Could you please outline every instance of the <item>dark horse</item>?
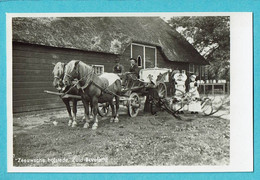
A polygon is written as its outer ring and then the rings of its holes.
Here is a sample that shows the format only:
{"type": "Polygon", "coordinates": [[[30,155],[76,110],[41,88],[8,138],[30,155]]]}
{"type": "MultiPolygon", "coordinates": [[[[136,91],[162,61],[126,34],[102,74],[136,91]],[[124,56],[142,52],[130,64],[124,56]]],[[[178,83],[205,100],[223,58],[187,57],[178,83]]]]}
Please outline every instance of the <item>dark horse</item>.
{"type": "MultiPolygon", "coordinates": [[[[62,81],[64,76],[65,65],[67,64],[59,62],[55,64],[54,63],[53,76],[54,74],[53,86],[60,92],[65,92],[69,90],[70,86],[65,87],[65,86],[62,81]]],[[[66,106],[70,119],[68,123],[68,127],[69,126],[75,127],[77,124],[76,120],[77,106],[77,101],[81,100],[80,99],[72,98],[62,98],[62,100],[66,106]],[[71,100],[73,103],[73,108],[71,112],[71,109],[70,104],[71,100]]],[[[75,95],[79,95],[79,90],[75,87],[69,91],[69,94],[75,95]]],[[[85,119],[85,117],[82,118],[85,119]]]]}
{"type": "MultiPolygon", "coordinates": [[[[88,113],[89,109],[87,108],[89,102],[90,102],[94,116],[94,123],[91,129],[96,129],[98,126],[97,111],[98,113],[98,102],[103,103],[108,102],[111,107],[112,111],[112,117],[110,122],[118,122],[119,96],[121,92],[121,82],[119,76],[113,73],[104,73],[103,75],[99,76],[94,73],[94,69],[90,66],[80,61],[76,60],[72,60],[66,65],[64,78],[63,79],[63,83],[68,86],[72,85],[72,79],[78,79],[78,84],[79,92],[81,96],[85,109],[85,113],[88,113]],[[114,97],[116,100],[116,109],[115,109],[113,101],[114,97]]],[[[88,128],[90,120],[86,118],[86,122],[83,128],[88,128]]]]}

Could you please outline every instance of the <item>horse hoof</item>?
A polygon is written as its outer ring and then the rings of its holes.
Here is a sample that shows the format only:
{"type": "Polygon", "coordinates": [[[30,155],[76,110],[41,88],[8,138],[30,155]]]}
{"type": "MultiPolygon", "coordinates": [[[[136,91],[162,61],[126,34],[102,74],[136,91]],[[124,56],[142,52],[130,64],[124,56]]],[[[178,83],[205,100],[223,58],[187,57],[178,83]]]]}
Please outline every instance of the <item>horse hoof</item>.
{"type": "Polygon", "coordinates": [[[74,121],[72,124],[72,127],[76,127],[77,125],[78,124],[74,121]]]}
{"type": "Polygon", "coordinates": [[[89,115],[89,119],[93,119],[93,116],[91,115],[89,115]]]}
{"type": "Polygon", "coordinates": [[[112,117],[110,120],[110,123],[113,123],[114,119],[112,117]]]}
{"type": "Polygon", "coordinates": [[[72,125],[72,121],[71,120],[68,122],[68,126],[71,126],[72,125]]]}
{"type": "Polygon", "coordinates": [[[116,117],[114,120],[115,123],[118,123],[119,121],[120,120],[116,117]]]}
{"type": "Polygon", "coordinates": [[[57,121],[53,121],[54,126],[57,126],[58,122],[57,121]]]}
{"type": "Polygon", "coordinates": [[[84,127],[82,128],[88,128],[89,126],[89,124],[88,123],[84,124],[84,127]]]}
{"type": "Polygon", "coordinates": [[[92,127],[92,130],[96,130],[98,126],[95,122],[92,127]]]}

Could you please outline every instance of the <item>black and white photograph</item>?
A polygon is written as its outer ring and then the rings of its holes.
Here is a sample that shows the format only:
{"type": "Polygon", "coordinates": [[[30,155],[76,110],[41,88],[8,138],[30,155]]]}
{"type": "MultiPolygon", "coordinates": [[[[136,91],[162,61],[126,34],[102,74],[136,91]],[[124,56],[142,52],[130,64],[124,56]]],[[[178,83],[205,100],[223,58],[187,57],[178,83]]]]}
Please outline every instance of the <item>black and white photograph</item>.
{"type": "Polygon", "coordinates": [[[22,15],[16,14],[10,16],[10,39],[11,49],[10,54],[11,76],[12,82],[9,86],[11,95],[11,119],[10,132],[9,163],[13,168],[64,167],[82,167],[86,168],[101,167],[130,167],[141,172],[137,167],[168,167],[167,171],[172,171],[172,167],[229,167],[231,162],[231,130],[232,126],[230,113],[232,101],[238,97],[231,98],[233,92],[231,75],[232,17],[228,14],[173,14],[169,13],[139,14],[132,13],[124,14],[89,14],[75,15],[36,14],[22,15]]]}

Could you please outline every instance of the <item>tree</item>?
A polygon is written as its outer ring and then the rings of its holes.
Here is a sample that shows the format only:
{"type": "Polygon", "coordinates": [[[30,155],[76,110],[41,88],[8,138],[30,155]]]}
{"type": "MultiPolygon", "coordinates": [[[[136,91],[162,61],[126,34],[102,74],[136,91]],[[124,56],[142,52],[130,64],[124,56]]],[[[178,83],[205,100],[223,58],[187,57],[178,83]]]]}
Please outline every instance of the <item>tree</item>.
{"type": "Polygon", "coordinates": [[[210,62],[210,66],[208,68],[209,78],[214,79],[225,79],[229,80],[230,76],[229,74],[230,72],[230,18],[226,16],[187,16],[183,17],[172,17],[168,22],[172,28],[176,29],[179,32],[193,45],[204,58],[210,62]]]}

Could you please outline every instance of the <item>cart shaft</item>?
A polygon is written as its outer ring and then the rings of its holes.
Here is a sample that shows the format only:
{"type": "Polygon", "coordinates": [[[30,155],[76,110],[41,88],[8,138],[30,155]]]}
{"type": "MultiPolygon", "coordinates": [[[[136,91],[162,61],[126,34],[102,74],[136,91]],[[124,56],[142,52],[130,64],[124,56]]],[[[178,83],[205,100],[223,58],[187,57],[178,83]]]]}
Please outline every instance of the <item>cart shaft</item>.
{"type": "Polygon", "coordinates": [[[81,96],[76,95],[66,94],[64,96],[64,93],[62,93],[50,91],[45,90],[44,92],[48,94],[62,96],[62,98],[70,98],[81,99],[81,96]]]}

